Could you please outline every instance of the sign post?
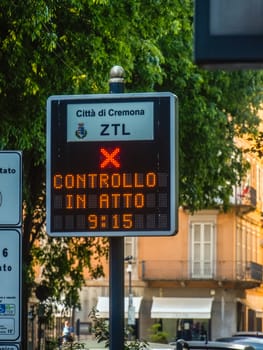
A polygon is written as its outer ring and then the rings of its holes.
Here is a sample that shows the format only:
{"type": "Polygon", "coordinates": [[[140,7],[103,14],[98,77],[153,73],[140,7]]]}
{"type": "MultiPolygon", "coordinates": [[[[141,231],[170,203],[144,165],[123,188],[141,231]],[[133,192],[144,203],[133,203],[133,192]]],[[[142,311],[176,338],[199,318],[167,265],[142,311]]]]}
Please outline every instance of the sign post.
{"type": "Polygon", "coordinates": [[[170,93],[150,93],[124,94],[55,96],[49,97],[47,105],[47,231],[52,236],[168,236],[177,233],[177,174],[178,170],[177,161],[177,97],[170,93]]]}
{"type": "Polygon", "coordinates": [[[0,247],[0,276],[1,280],[0,291],[0,348],[4,350],[11,349],[19,349],[21,340],[21,318],[22,281],[22,251],[21,236],[22,214],[22,156],[21,152],[15,151],[0,151],[0,247]]]}
{"type": "MultiPolygon", "coordinates": [[[[124,335],[124,236],[168,236],[176,234],[178,229],[178,175],[178,136],[177,97],[170,93],[144,93],[128,94],[122,93],[122,82],[117,79],[118,89],[111,94],[101,95],[85,95],[51,96],[47,102],[47,231],[50,236],[106,236],[110,238],[110,350],[122,348],[124,335]]],[[[130,311],[129,324],[134,323],[134,316],[130,311]]],[[[113,78],[111,84],[116,84],[113,78]]]]}

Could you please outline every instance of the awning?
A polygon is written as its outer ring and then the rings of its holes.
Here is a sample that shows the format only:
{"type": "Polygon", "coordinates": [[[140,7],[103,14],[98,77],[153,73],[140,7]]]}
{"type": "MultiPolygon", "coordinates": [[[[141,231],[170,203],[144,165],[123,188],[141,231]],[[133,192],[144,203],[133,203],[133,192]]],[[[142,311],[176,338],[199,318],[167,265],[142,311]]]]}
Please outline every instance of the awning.
{"type": "MultiPolygon", "coordinates": [[[[96,316],[99,318],[109,318],[109,297],[98,297],[98,302],[96,307],[97,311],[96,316]]],[[[135,309],[135,318],[139,319],[139,314],[142,297],[133,297],[133,305],[135,309]]],[[[125,318],[128,318],[128,308],[129,298],[127,297],[125,297],[124,305],[125,309],[125,318]]]]}
{"type": "Polygon", "coordinates": [[[151,318],[188,319],[211,319],[211,310],[212,306],[213,298],[194,298],[160,297],[153,297],[153,300],[151,312],[151,318]]]}

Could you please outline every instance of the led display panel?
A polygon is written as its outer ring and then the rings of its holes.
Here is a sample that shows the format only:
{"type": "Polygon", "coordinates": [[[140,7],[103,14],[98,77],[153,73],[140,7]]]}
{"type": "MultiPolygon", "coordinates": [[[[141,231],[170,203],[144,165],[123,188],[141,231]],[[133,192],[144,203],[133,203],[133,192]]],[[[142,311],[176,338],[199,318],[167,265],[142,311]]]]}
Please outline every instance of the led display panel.
{"type": "Polygon", "coordinates": [[[178,181],[177,148],[178,134],[177,97],[171,93],[153,93],[52,96],[48,98],[47,105],[47,231],[51,236],[161,236],[176,234],[178,225],[177,212],[178,181]]]}

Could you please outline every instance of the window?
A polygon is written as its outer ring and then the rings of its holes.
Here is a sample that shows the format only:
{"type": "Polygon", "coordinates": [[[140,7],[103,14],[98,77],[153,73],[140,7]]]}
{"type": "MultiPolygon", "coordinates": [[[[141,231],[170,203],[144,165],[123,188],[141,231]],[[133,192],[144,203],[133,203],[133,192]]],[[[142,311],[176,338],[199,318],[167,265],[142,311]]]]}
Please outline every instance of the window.
{"type": "Polygon", "coordinates": [[[191,225],[191,278],[212,278],[214,268],[213,264],[214,260],[214,255],[215,227],[214,222],[192,222],[191,225]]]}
{"type": "Polygon", "coordinates": [[[134,257],[133,258],[133,265],[132,278],[135,279],[137,278],[137,237],[125,237],[125,247],[124,251],[125,257],[130,256],[134,257]]]}
{"type": "Polygon", "coordinates": [[[260,243],[260,228],[256,225],[252,223],[247,222],[241,219],[237,225],[237,265],[238,271],[242,271],[246,267],[247,263],[252,261],[257,263],[259,258],[258,253],[258,247],[260,243]]]}
{"type": "Polygon", "coordinates": [[[135,237],[125,237],[125,253],[124,251],[125,256],[133,256],[133,259],[136,259],[136,253],[137,255],[136,248],[137,241],[135,237]]]}

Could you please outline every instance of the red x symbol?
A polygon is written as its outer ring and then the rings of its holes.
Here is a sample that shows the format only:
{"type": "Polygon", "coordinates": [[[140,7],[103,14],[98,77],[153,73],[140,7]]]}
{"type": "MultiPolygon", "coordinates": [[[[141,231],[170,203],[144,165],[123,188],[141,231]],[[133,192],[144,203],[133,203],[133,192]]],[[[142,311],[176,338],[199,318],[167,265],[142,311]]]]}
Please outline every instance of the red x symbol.
{"type": "Polygon", "coordinates": [[[112,152],[107,150],[104,148],[100,148],[100,150],[101,154],[106,158],[101,162],[100,167],[101,169],[105,168],[110,165],[116,168],[120,168],[120,164],[118,160],[117,161],[116,156],[118,156],[120,152],[120,148],[116,147],[112,152]]]}

